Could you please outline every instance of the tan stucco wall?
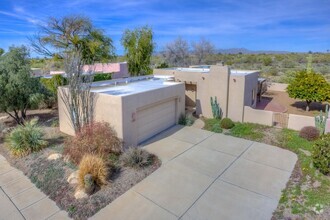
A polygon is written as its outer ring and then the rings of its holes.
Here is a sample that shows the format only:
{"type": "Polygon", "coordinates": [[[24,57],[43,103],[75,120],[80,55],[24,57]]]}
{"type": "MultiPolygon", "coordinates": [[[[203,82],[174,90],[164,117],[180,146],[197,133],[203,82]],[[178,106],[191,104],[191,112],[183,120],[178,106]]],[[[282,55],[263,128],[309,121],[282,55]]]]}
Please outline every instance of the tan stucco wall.
{"type": "MultiPolygon", "coordinates": [[[[226,66],[215,65],[210,67],[210,72],[206,73],[198,72],[184,71],[180,71],[173,69],[154,69],[153,72],[154,75],[170,75],[174,76],[176,81],[184,82],[187,84],[197,84],[196,99],[196,114],[198,115],[202,114],[204,116],[209,118],[213,117],[210,102],[210,97],[214,97],[216,96],[225,117],[227,114],[227,102],[228,90],[229,70],[230,69],[226,66]]],[[[186,95],[192,95],[188,92],[186,92],[186,95]]]]}
{"type": "MultiPolygon", "coordinates": [[[[124,140],[125,147],[130,146],[137,146],[137,128],[135,119],[137,111],[141,108],[151,107],[159,103],[173,99],[176,99],[176,121],[178,121],[180,114],[185,113],[185,88],[183,83],[177,83],[171,86],[134,94],[125,96],[117,96],[99,93],[95,93],[95,103],[94,120],[108,122],[116,130],[118,137],[124,140]]],[[[60,131],[70,135],[74,135],[74,130],[67,113],[66,107],[61,99],[59,98],[58,104],[60,127],[60,131]]],[[[60,93],[64,87],[59,87],[59,95],[60,93]]]]}
{"type": "Polygon", "coordinates": [[[330,133],[330,118],[328,118],[326,124],[325,133],[330,133]]]}
{"type": "Polygon", "coordinates": [[[299,131],[300,130],[304,127],[307,126],[315,126],[315,121],[314,117],[306,116],[301,115],[289,114],[288,124],[288,128],[291,129],[299,131]]]}
{"type": "Polygon", "coordinates": [[[245,106],[244,109],[244,120],[242,121],[246,122],[255,123],[269,126],[273,126],[273,112],[269,111],[261,110],[257,110],[252,108],[248,106],[245,106]]]}
{"type": "Polygon", "coordinates": [[[258,80],[258,72],[245,75],[236,75],[234,74],[230,75],[229,86],[228,109],[228,118],[230,118],[234,121],[242,122],[244,117],[244,106],[250,106],[255,109],[256,105],[257,98],[258,80]],[[255,103],[252,103],[253,98],[255,103]],[[254,89],[254,93],[252,91],[254,89]]]}
{"type": "Polygon", "coordinates": [[[193,84],[185,84],[185,105],[188,106],[196,106],[197,89],[197,85],[193,84]]]}

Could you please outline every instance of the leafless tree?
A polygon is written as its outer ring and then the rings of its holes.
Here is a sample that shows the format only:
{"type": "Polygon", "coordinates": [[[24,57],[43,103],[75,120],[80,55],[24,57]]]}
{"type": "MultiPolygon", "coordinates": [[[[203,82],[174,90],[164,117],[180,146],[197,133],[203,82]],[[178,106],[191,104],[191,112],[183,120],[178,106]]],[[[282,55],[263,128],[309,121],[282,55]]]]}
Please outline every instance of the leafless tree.
{"type": "Polygon", "coordinates": [[[207,60],[207,58],[215,53],[215,47],[213,43],[203,38],[201,38],[199,42],[193,42],[192,45],[193,51],[192,51],[195,57],[197,62],[196,64],[206,64],[207,60]]]}
{"type": "Polygon", "coordinates": [[[88,124],[93,121],[95,98],[95,93],[91,93],[91,88],[93,80],[93,74],[94,70],[91,64],[90,68],[87,72],[83,70],[84,62],[80,51],[72,51],[65,54],[64,63],[65,70],[67,77],[68,85],[60,90],[59,95],[66,109],[65,109],[73,125],[75,132],[78,132],[84,124],[88,124]]]}
{"type": "Polygon", "coordinates": [[[189,46],[188,42],[180,37],[174,41],[170,43],[169,43],[165,46],[165,50],[162,53],[163,57],[164,57],[166,62],[171,66],[182,66],[180,67],[188,66],[190,63],[189,50],[189,46]]]}

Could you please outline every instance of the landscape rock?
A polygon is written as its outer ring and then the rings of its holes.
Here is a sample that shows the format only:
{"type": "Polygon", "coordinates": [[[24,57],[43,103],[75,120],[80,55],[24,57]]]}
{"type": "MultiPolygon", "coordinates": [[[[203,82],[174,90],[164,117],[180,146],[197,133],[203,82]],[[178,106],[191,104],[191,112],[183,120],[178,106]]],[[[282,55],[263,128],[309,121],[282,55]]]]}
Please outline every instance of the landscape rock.
{"type": "Polygon", "coordinates": [[[318,181],[316,181],[312,184],[313,188],[317,188],[321,186],[321,183],[318,181]]]}
{"type": "Polygon", "coordinates": [[[62,155],[58,153],[54,153],[50,155],[49,155],[47,159],[50,160],[56,160],[61,158],[62,156],[62,155]]]}
{"type": "Polygon", "coordinates": [[[78,184],[78,171],[74,171],[76,172],[71,173],[67,180],[68,183],[71,184],[78,184]]]}
{"type": "Polygon", "coordinates": [[[0,120],[5,120],[9,118],[9,116],[2,116],[1,115],[0,120]]]}
{"type": "Polygon", "coordinates": [[[77,189],[74,195],[75,198],[77,199],[81,199],[88,198],[88,194],[86,193],[85,192],[83,189],[77,189]]]}
{"type": "Polygon", "coordinates": [[[307,156],[311,156],[311,152],[307,150],[299,149],[299,150],[305,154],[307,156]]]}
{"type": "Polygon", "coordinates": [[[199,129],[200,129],[204,128],[205,124],[203,120],[199,119],[196,119],[193,125],[191,126],[199,129]]]}

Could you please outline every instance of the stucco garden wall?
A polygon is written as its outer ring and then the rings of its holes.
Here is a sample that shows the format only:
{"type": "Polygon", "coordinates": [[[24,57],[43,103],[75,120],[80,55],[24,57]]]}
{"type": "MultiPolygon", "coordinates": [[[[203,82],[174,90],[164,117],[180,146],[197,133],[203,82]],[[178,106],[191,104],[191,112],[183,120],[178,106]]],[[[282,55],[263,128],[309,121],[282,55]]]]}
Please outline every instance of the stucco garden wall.
{"type": "Polygon", "coordinates": [[[290,129],[299,131],[300,130],[304,127],[307,126],[315,126],[315,121],[314,117],[306,116],[301,115],[289,114],[288,124],[288,128],[290,129]]]}
{"type": "Polygon", "coordinates": [[[254,123],[270,126],[274,125],[273,124],[273,112],[269,111],[261,110],[254,109],[248,106],[245,106],[244,109],[244,120],[242,121],[247,122],[254,123]]]}

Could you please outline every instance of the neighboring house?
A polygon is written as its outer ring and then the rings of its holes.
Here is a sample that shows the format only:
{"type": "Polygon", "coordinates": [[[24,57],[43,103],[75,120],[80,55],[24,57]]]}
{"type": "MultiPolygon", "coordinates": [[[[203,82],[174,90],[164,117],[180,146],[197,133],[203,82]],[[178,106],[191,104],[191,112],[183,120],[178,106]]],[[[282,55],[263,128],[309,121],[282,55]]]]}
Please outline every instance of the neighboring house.
{"type": "MultiPolygon", "coordinates": [[[[212,119],[212,109],[210,103],[210,97],[217,98],[224,117],[228,117],[235,121],[243,122],[244,112],[244,106],[256,107],[257,97],[258,93],[261,93],[260,89],[265,87],[258,84],[259,71],[243,70],[230,70],[228,66],[218,65],[212,65],[210,66],[193,66],[189,68],[178,68],[156,69],[153,70],[154,75],[160,75],[169,77],[173,77],[176,82],[185,82],[186,107],[195,108],[197,115],[201,115],[212,119]]],[[[260,83],[264,83],[264,81],[260,79],[260,83]]]]}
{"type": "MultiPolygon", "coordinates": [[[[118,63],[104,63],[106,64],[101,63],[97,63],[93,65],[84,65],[83,68],[83,72],[86,73],[90,72],[97,73],[111,74],[112,79],[116,79],[129,77],[128,67],[127,62],[122,62],[118,63]]],[[[43,71],[39,68],[33,68],[32,71],[33,71],[33,75],[36,76],[49,75],[41,72],[43,71]]],[[[55,71],[51,70],[53,71],[49,71],[50,76],[51,75],[59,75],[57,74],[64,75],[66,71],[61,70],[55,71]]]]}
{"type": "Polygon", "coordinates": [[[115,79],[129,77],[128,69],[128,65],[127,62],[121,62],[117,63],[97,63],[93,65],[84,65],[83,67],[83,71],[86,72],[87,72],[91,71],[97,73],[111,73],[112,75],[112,79],[115,79]]]}

